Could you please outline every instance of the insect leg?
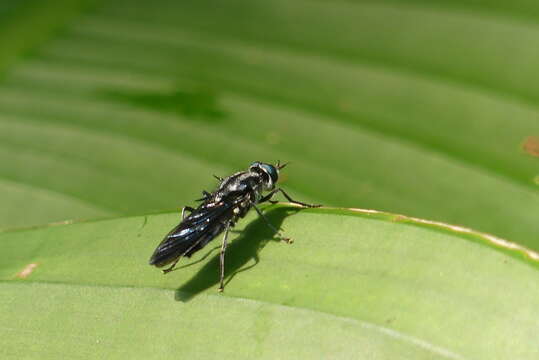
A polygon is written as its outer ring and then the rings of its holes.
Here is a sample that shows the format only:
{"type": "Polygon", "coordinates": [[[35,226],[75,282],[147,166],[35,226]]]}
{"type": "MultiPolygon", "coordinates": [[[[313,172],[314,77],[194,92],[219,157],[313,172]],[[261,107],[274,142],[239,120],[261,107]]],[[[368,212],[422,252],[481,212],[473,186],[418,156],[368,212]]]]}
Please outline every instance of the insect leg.
{"type": "Polygon", "coordinates": [[[178,262],[181,258],[181,256],[180,256],[167,268],[162,270],[163,275],[164,274],[167,274],[168,272],[173,271],[174,268],[178,262]]]}
{"type": "Polygon", "coordinates": [[[285,197],[286,199],[292,203],[300,205],[306,207],[319,207],[323,205],[315,204],[309,204],[297,201],[291,198],[283,189],[279,188],[273,191],[275,192],[280,191],[285,197]]]}
{"type": "Polygon", "coordinates": [[[213,177],[219,181],[223,181],[225,179],[221,177],[216,175],[213,175],[213,177]]]}
{"type": "Polygon", "coordinates": [[[224,258],[227,245],[227,239],[230,226],[230,222],[227,222],[223,239],[220,255],[220,285],[218,291],[221,292],[224,290],[224,258]]]}
{"type": "Polygon", "coordinates": [[[267,195],[261,198],[258,202],[258,203],[262,203],[268,201],[273,204],[278,202],[276,201],[271,200],[271,198],[278,190],[279,189],[275,189],[271,191],[267,195]]]}
{"type": "Polygon", "coordinates": [[[194,211],[195,209],[191,207],[187,206],[183,207],[181,215],[182,222],[184,220],[185,216],[185,211],[189,211],[190,213],[194,211]]]}
{"type": "Polygon", "coordinates": [[[252,204],[252,205],[255,209],[259,215],[266,223],[272,230],[276,232],[277,236],[280,240],[285,242],[289,244],[290,244],[294,241],[292,239],[284,237],[276,227],[269,222],[269,221],[261,211],[255,204],[252,204]]]}
{"type": "Polygon", "coordinates": [[[204,201],[211,197],[211,194],[208,192],[204,190],[202,191],[203,197],[195,200],[196,201],[204,201]]]}
{"type": "Polygon", "coordinates": [[[180,259],[184,256],[202,241],[202,238],[201,238],[192,245],[179,256],[176,259],[172,264],[171,266],[167,268],[162,270],[163,274],[165,274],[171,271],[173,271],[174,268],[180,259]]]}

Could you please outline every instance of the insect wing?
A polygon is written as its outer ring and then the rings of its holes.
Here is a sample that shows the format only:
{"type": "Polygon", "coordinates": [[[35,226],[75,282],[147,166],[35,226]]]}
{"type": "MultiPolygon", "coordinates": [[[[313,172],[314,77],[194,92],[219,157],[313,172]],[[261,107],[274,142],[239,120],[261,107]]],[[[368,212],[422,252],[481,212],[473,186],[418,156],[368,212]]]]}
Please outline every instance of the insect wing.
{"type": "Polygon", "coordinates": [[[227,218],[231,216],[235,202],[230,202],[212,203],[204,203],[167,234],[156,249],[150,260],[150,265],[163,266],[173,261],[180,256],[185,256],[189,257],[195,252],[199,250],[203,247],[216,236],[224,230],[227,218]]]}

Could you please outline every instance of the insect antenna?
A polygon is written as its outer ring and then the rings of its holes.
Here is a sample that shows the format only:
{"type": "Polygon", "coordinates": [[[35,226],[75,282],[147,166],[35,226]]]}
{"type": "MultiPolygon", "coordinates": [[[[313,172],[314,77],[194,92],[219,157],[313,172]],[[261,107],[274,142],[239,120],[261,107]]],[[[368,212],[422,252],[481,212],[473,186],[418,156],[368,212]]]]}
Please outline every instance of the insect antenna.
{"type": "Polygon", "coordinates": [[[289,162],[285,163],[281,165],[280,162],[280,160],[278,160],[276,166],[277,169],[280,170],[285,167],[289,164],[291,163],[289,162]]]}

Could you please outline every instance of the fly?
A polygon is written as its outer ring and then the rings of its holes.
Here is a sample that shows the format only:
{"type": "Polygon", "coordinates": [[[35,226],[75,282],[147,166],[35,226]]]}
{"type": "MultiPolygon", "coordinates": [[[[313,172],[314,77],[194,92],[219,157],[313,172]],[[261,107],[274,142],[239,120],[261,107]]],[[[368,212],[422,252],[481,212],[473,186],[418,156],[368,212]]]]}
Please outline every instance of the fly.
{"type": "Polygon", "coordinates": [[[168,233],[155,250],[148,263],[157,267],[163,267],[170,264],[163,272],[165,274],[173,270],[179,260],[184,256],[189,257],[201,249],[217,236],[224,232],[220,254],[220,293],[224,288],[224,261],[229,230],[242,218],[253,208],[272,230],[276,232],[277,237],[283,241],[291,243],[291,239],[283,236],[268,220],[256,205],[265,202],[278,203],[271,198],[279,191],[289,202],[306,207],[316,207],[321,206],[308,204],[294,200],[282,189],[275,187],[279,176],[279,171],[287,165],[278,163],[274,165],[260,162],[255,162],[250,165],[248,170],[236,173],[226,178],[213,176],[221,182],[217,189],[211,193],[203,191],[203,197],[197,200],[202,202],[197,208],[187,206],[182,209],[181,222],[168,233]],[[264,191],[269,193],[263,196],[264,191]],[[186,212],[190,213],[187,217],[186,212]]]}

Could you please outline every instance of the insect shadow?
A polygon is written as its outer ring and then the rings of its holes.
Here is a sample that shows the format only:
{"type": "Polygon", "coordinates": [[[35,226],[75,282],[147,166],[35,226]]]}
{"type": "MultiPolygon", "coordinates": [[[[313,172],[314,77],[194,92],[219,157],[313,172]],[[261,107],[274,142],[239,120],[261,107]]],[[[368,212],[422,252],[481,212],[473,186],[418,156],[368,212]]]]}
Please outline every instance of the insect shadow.
{"type": "MultiPolygon", "coordinates": [[[[275,232],[267,226],[263,219],[259,218],[248,224],[238,237],[227,248],[225,258],[225,276],[227,285],[237,274],[243,271],[248,270],[257,265],[259,261],[259,252],[266,246],[269,241],[274,241],[281,242],[281,240],[274,238],[275,232]],[[250,260],[254,260],[254,264],[244,267],[250,260]]],[[[178,301],[187,302],[200,293],[208,288],[215,287],[216,292],[219,281],[219,252],[207,263],[188,281],[176,290],[174,298],[178,301]]],[[[268,219],[275,227],[279,228],[286,217],[299,211],[301,209],[289,207],[291,208],[278,208],[267,211],[265,214],[268,219]]],[[[288,246],[288,245],[282,242],[282,246],[288,246]]]]}

